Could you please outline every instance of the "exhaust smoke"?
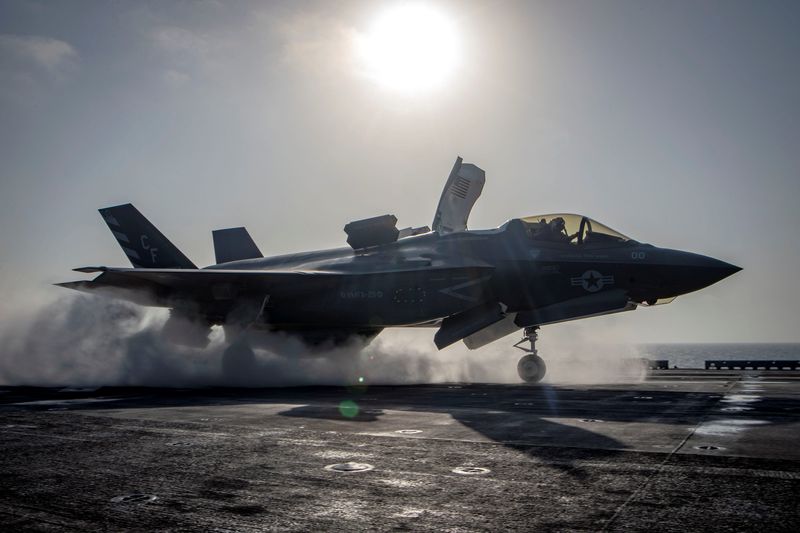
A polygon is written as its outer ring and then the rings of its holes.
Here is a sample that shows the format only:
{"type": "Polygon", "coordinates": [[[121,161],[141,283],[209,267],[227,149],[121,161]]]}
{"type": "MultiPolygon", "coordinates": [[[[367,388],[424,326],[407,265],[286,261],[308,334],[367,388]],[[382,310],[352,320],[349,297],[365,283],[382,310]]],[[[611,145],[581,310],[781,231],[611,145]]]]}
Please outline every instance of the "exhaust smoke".
{"type": "MultiPolygon", "coordinates": [[[[444,382],[478,382],[519,383],[515,362],[524,353],[511,347],[513,335],[477,351],[470,351],[461,343],[437,352],[432,340],[434,329],[388,329],[369,344],[357,337],[337,347],[311,349],[298,338],[279,333],[246,331],[228,343],[221,328],[213,327],[208,345],[202,348],[176,345],[166,340],[161,332],[169,314],[164,310],[140,307],[123,301],[86,295],[68,295],[59,298],[29,313],[4,320],[0,333],[0,383],[8,385],[63,386],[147,386],[170,387],[233,386],[257,387],[311,385],[394,384],[444,382]]],[[[589,335],[575,335],[578,325],[547,327],[537,346],[546,359],[550,372],[544,382],[593,383],[619,379],[627,357],[635,355],[631,350],[599,344],[593,332],[591,342],[583,342],[589,335]]],[[[627,373],[627,380],[638,378],[627,373]]]]}

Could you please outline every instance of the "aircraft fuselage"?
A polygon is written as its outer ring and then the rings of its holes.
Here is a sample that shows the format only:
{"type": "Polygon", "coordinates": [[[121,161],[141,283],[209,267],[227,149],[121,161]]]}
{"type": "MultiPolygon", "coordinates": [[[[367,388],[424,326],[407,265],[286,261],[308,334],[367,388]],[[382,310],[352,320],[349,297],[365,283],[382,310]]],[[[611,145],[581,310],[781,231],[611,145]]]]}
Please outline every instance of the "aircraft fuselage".
{"type": "Polygon", "coordinates": [[[269,295],[260,322],[277,327],[378,327],[436,325],[442,318],[467,310],[483,302],[499,301],[511,312],[536,309],[612,290],[622,290],[635,303],[655,302],[702,288],[737,271],[738,267],[700,255],[629,241],[601,246],[577,245],[570,243],[533,242],[527,238],[517,219],[496,230],[469,231],[445,235],[430,233],[359,251],[346,248],[240,261],[211,266],[208,270],[290,270],[310,273],[301,283],[276,284],[268,288],[240,285],[229,292],[230,299],[215,297],[213,286],[193,296],[206,301],[219,319],[242,298],[259,298],[269,295]]]}

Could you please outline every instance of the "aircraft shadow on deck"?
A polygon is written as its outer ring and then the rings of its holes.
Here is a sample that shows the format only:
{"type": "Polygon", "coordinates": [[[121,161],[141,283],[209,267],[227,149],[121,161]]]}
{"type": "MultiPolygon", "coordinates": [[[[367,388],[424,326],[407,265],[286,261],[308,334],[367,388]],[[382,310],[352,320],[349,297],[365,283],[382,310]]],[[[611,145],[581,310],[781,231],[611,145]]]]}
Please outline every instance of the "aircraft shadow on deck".
{"type": "MultiPolygon", "coordinates": [[[[4,410],[45,410],[64,405],[69,411],[91,410],[95,411],[176,407],[227,406],[250,404],[300,404],[277,414],[286,417],[354,422],[368,427],[391,411],[449,414],[452,419],[489,440],[535,457],[553,458],[557,450],[559,461],[553,465],[575,476],[582,476],[572,461],[590,453],[593,458],[618,454],[626,450],[626,444],[599,432],[599,425],[605,422],[630,422],[645,421],[678,427],[697,422],[719,398],[720,394],[656,390],[650,391],[646,383],[634,390],[607,388],[574,389],[566,386],[550,385],[529,386],[472,384],[336,387],[165,389],[106,387],[90,391],[10,387],[0,397],[4,410]],[[344,401],[358,406],[358,414],[346,416],[340,407],[344,401]],[[578,421],[576,425],[554,422],[556,416],[578,421]],[[648,401],[638,401],[635,395],[647,395],[648,401]]],[[[792,421],[791,417],[770,419],[772,425],[792,421]]]]}

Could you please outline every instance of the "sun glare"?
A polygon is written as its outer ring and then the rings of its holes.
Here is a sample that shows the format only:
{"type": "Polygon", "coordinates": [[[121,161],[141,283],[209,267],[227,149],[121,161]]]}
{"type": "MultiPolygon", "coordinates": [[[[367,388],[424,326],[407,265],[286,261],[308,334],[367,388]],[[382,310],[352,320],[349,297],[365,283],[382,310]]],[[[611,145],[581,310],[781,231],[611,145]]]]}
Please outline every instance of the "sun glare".
{"type": "Polygon", "coordinates": [[[410,93],[440,87],[451,75],[458,64],[458,44],[454,24],[442,13],[427,5],[414,3],[398,5],[380,14],[366,33],[357,36],[357,50],[368,78],[387,88],[410,93]]]}

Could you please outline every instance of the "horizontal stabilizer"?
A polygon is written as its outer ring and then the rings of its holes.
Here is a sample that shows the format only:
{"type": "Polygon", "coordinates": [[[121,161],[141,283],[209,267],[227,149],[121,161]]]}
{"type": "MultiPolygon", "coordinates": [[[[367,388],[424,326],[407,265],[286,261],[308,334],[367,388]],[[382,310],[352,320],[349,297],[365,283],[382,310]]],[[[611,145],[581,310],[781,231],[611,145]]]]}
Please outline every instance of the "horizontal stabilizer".
{"type": "Polygon", "coordinates": [[[86,280],[58,283],[54,285],[86,293],[111,298],[124,300],[145,306],[153,306],[157,304],[159,286],[150,282],[116,275],[112,273],[106,273],[90,281],[86,280]]]}
{"type": "Polygon", "coordinates": [[[218,264],[247,259],[262,258],[262,254],[248,232],[244,227],[239,227],[235,228],[223,229],[212,231],[216,262],[218,264]]]}
{"type": "Polygon", "coordinates": [[[498,302],[487,303],[451,316],[444,319],[433,339],[438,349],[442,349],[489,326],[502,320],[505,316],[505,306],[498,302]]]}
{"type": "Polygon", "coordinates": [[[106,267],[100,266],[89,266],[85,267],[82,267],[73,269],[73,271],[83,273],[91,273],[104,272],[106,269],[106,267]]]}
{"type": "Polygon", "coordinates": [[[126,204],[98,210],[134,267],[141,268],[163,268],[196,269],[195,265],[131,204],[126,204]]]}

